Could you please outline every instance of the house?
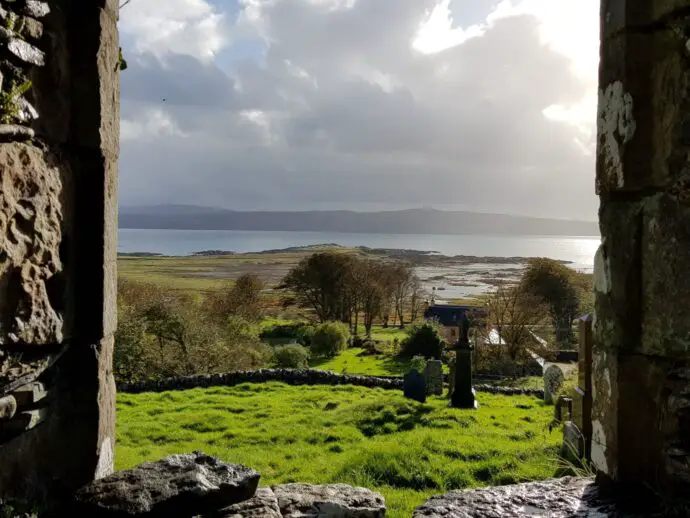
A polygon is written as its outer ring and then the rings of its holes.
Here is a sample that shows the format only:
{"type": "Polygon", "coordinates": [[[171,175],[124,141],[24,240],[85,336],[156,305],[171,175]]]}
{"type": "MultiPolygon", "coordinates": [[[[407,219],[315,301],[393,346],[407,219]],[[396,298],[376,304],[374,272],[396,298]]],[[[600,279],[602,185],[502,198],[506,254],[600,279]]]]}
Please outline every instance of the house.
{"type": "Polygon", "coordinates": [[[459,333],[459,328],[466,314],[470,320],[486,316],[486,312],[484,308],[477,306],[438,304],[432,302],[427,305],[424,314],[424,319],[429,320],[434,319],[438,321],[442,330],[443,338],[450,344],[457,342],[459,333]]]}

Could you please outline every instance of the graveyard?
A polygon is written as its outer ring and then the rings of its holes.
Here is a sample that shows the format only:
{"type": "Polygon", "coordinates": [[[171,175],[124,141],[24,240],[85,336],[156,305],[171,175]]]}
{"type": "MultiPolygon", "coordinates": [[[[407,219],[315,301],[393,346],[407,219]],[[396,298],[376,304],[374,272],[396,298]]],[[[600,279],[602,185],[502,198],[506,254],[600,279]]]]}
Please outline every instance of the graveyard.
{"type": "Polygon", "coordinates": [[[402,391],[348,386],[289,386],[282,383],[266,383],[143,394],[118,394],[117,407],[116,469],[125,469],[175,453],[199,450],[225,461],[247,465],[261,472],[261,485],[294,482],[317,483],[340,482],[371,489],[385,496],[389,516],[395,518],[410,517],[414,509],[431,496],[449,490],[548,479],[559,470],[558,448],[562,440],[560,430],[548,431],[554,408],[535,397],[477,394],[478,410],[449,409],[447,396],[429,396],[424,404],[404,397],[402,391]]]}

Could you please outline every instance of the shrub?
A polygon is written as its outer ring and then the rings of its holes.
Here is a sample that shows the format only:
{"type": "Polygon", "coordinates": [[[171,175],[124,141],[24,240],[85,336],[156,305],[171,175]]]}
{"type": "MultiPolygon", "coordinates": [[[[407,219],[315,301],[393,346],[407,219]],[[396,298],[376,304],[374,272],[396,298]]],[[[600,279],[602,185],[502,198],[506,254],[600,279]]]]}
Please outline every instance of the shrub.
{"type": "Polygon", "coordinates": [[[364,338],[358,335],[357,335],[352,338],[351,343],[351,347],[356,348],[363,348],[365,342],[364,338]]]}
{"type": "Polygon", "coordinates": [[[309,346],[311,341],[311,336],[313,333],[313,326],[300,322],[289,324],[272,326],[263,330],[260,335],[261,339],[266,341],[288,339],[292,339],[297,340],[301,345],[309,346]]]}
{"type": "Polygon", "coordinates": [[[309,351],[304,346],[297,344],[288,344],[290,345],[279,346],[274,349],[274,365],[279,368],[296,369],[303,369],[308,367],[309,351]]]}
{"type": "Polygon", "coordinates": [[[318,356],[332,357],[336,356],[347,347],[350,334],[349,329],[345,324],[338,322],[326,322],[317,326],[314,330],[311,340],[311,351],[313,355],[318,356]]]}
{"type": "Polygon", "coordinates": [[[405,358],[412,358],[416,356],[421,356],[428,359],[441,359],[442,354],[445,343],[440,335],[438,325],[432,322],[426,322],[412,325],[406,330],[407,336],[402,340],[400,355],[405,358]]]}
{"type": "Polygon", "coordinates": [[[314,333],[314,326],[303,324],[305,325],[300,325],[297,329],[296,333],[296,337],[301,344],[308,347],[311,345],[312,338],[314,333]]]}
{"type": "Polygon", "coordinates": [[[367,355],[377,355],[383,353],[380,342],[371,339],[367,339],[362,343],[362,347],[367,355]]]}
{"type": "Polygon", "coordinates": [[[419,373],[423,374],[425,371],[427,360],[422,356],[414,356],[411,360],[410,365],[411,369],[415,370],[419,373]]]}
{"type": "Polygon", "coordinates": [[[210,374],[238,370],[254,369],[265,365],[271,359],[272,351],[259,340],[257,326],[236,315],[222,320],[208,313],[203,303],[189,296],[146,283],[119,281],[118,286],[118,328],[116,332],[113,367],[117,382],[160,378],[173,376],[210,374]]]}

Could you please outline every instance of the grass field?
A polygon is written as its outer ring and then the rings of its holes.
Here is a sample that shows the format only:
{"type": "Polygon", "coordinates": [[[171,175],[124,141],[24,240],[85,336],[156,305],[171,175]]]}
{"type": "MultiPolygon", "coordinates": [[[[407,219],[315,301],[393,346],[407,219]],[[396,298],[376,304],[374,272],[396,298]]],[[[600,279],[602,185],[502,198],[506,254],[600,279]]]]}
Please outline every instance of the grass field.
{"type": "Polygon", "coordinates": [[[430,496],[451,489],[517,482],[552,477],[557,469],[556,451],[560,438],[558,432],[549,433],[547,425],[552,415],[552,408],[533,398],[478,394],[479,410],[449,410],[446,399],[432,398],[425,404],[416,403],[395,392],[349,386],[331,387],[291,387],[277,382],[154,394],[118,395],[117,469],[126,469],[144,461],[155,460],[170,454],[200,450],[228,461],[242,463],[259,470],[264,485],[297,481],[311,483],[341,482],[369,487],[385,495],[391,518],[409,517],[413,509],[430,496]]]}
{"type": "Polygon", "coordinates": [[[298,252],[288,252],[286,253],[260,254],[245,254],[214,256],[152,257],[118,256],[118,275],[127,280],[152,282],[166,288],[198,292],[212,291],[221,287],[226,281],[235,279],[245,273],[255,273],[270,285],[277,284],[291,268],[307,254],[298,252]]]}
{"type": "Polygon", "coordinates": [[[379,376],[383,375],[388,376],[401,375],[408,371],[410,367],[409,361],[404,361],[389,355],[366,355],[364,349],[358,348],[349,348],[336,357],[331,359],[315,359],[311,361],[311,367],[316,369],[332,371],[338,373],[356,374],[363,375],[379,376]]]}

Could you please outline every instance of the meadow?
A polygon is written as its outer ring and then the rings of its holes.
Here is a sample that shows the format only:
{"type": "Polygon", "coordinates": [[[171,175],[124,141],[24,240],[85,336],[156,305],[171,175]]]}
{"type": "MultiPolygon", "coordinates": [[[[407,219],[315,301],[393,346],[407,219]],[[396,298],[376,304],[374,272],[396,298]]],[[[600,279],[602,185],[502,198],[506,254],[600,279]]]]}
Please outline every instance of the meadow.
{"type": "Polygon", "coordinates": [[[368,487],[384,494],[392,518],[407,517],[428,497],[448,490],[552,478],[558,467],[556,456],[561,433],[548,431],[553,409],[537,399],[525,396],[501,396],[479,393],[479,410],[451,410],[443,397],[432,397],[424,405],[407,399],[397,392],[349,386],[305,386],[295,387],[273,382],[175,392],[118,395],[117,469],[124,469],[174,453],[200,450],[227,461],[249,465],[261,472],[263,485],[292,482],[322,483],[339,482],[368,487]]]}

